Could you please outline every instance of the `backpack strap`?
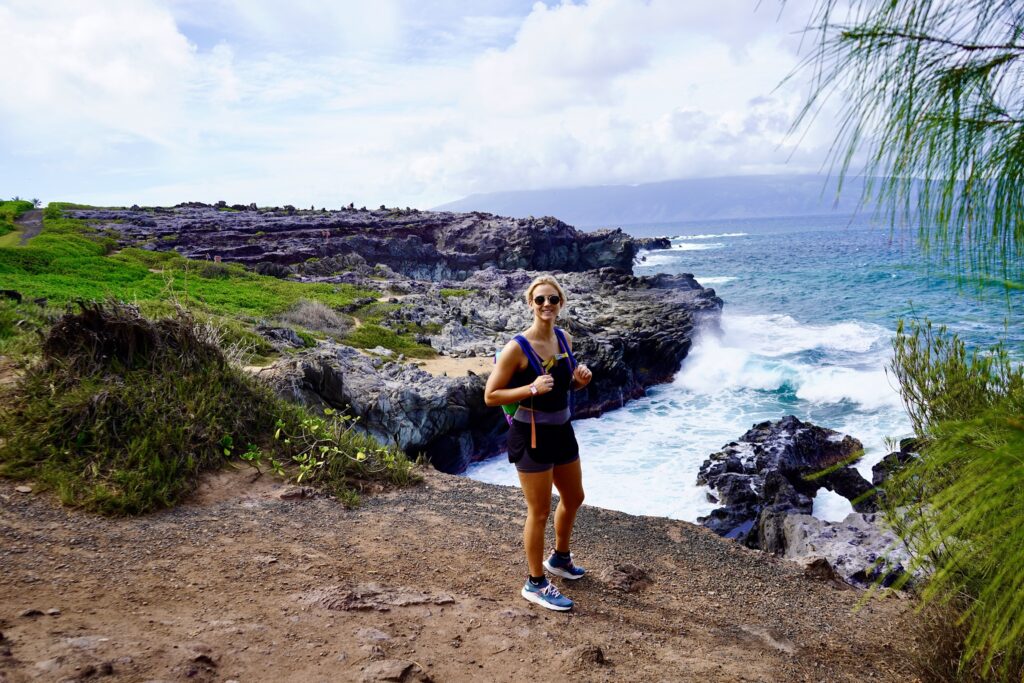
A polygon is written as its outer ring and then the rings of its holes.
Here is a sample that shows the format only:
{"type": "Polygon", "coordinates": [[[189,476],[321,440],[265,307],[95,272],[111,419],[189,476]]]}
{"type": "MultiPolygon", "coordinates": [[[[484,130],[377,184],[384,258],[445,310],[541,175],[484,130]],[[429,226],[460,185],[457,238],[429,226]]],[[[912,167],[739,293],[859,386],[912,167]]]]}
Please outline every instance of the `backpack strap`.
{"type": "MultiPolygon", "coordinates": [[[[546,374],[543,368],[542,361],[527,339],[522,335],[516,335],[514,338],[519,345],[526,356],[530,366],[535,372],[539,376],[546,374]]],[[[531,448],[537,449],[536,425],[534,414],[532,407],[532,395],[530,412],[531,418],[531,448]]]]}
{"type": "Polygon", "coordinates": [[[528,340],[522,335],[517,335],[513,338],[519,345],[526,357],[530,366],[538,376],[546,374],[542,366],[542,362],[539,356],[530,344],[528,340]]]}
{"type": "Polygon", "coordinates": [[[562,353],[567,354],[570,365],[570,374],[575,371],[575,369],[578,363],[568,343],[567,339],[563,330],[555,326],[554,330],[562,353]]]}
{"type": "Polygon", "coordinates": [[[570,414],[575,414],[575,395],[571,388],[572,376],[578,364],[578,363],[569,345],[564,332],[560,328],[556,327],[554,329],[561,351],[565,353],[569,362],[570,378],[570,389],[568,398],[569,402],[570,414]]]}

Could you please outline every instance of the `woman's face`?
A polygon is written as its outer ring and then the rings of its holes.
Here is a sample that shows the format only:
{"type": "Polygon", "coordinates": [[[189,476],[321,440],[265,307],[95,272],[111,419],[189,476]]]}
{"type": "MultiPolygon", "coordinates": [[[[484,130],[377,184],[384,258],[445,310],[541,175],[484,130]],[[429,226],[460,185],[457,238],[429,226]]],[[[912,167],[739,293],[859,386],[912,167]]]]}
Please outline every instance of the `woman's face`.
{"type": "Polygon", "coordinates": [[[554,322],[564,302],[561,301],[561,296],[556,288],[549,284],[541,284],[534,288],[531,294],[530,305],[537,319],[554,322]],[[558,303],[552,303],[551,297],[558,297],[558,303]],[[538,303],[539,297],[543,297],[542,303],[538,303]]]}

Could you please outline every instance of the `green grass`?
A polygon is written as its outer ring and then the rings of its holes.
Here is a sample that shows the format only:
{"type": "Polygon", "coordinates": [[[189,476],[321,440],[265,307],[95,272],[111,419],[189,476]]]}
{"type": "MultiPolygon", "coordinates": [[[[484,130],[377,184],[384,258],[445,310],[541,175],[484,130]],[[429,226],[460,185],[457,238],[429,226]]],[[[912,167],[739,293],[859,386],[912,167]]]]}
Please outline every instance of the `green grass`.
{"type": "Polygon", "coordinates": [[[0,202],[0,236],[4,236],[15,231],[14,221],[23,214],[33,208],[32,202],[21,200],[5,200],[0,202]]]}
{"type": "Polygon", "coordinates": [[[473,290],[465,289],[445,288],[440,289],[440,295],[442,298],[457,297],[465,297],[473,294],[473,290]]]}
{"type": "Polygon", "coordinates": [[[353,329],[345,338],[345,343],[356,348],[370,349],[380,346],[412,358],[430,358],[436,356],[436,351],[430,347],[418,344],[411,335],[398,333],[392,330],[376,324],[368,323],[353,329]]]}
{"type": "MultiPolygon", "coordinates": [[[[416,479],[405,455],[352,430],[345,418],[311,416],[301,407],[282,401],[267,387],[230,364],[193,318],[179,311],[176,316],[150,321],[131,305],[85,305],[80,313],[59,319],[43,342],[41,360],[28,368],[0,416],[0,476],[33,480],[41,490],[54,490],[66,504],[109,515],[141,514],[176,504],[193,490],[201,472],[221,467],[239,457],[255,465],[265,462],[280,474],[320,485],[350,504],[368,482],[403,485],[416,479]]],[[[0,335],[11,328],[10,316],[0,311],[0,335]]]]}
{"type": "Polygon", "coordinates": [[[171,297],[190,307],[210,314],[256,318],[272,317],[291,308],[301,299],[314,299],[332,307],[346,306],[374,292],[349,285],[299,283],[255,274],[238,265],[189,260],[173,252],[154,252],[131,248],[110,256],[115,246],[113,239],[95,236],[82,221],[64,217],[59,205],[52,205],[45,211],[43,232],[24,247],[0,248],[0,275],[7,288],[18,290],[28,298],[43,297],[56,304],[82,300],[114,299],[139,302],[164,301],[171,297]]]}
{"type": "Polygon", "coordinates": [[[361,307],[353,314],[363,324],[350,330],[344,337],[344,342],[356,348],[374,348],[380,346],[412,358],[431,358],[436,356],[436,351],[430,347],[416,342],[414,334],[423,330],[410,323],[402,321],[388,321],[391,314],[400,310],[404,304],[394,303],[375,302],[361,307]]]}

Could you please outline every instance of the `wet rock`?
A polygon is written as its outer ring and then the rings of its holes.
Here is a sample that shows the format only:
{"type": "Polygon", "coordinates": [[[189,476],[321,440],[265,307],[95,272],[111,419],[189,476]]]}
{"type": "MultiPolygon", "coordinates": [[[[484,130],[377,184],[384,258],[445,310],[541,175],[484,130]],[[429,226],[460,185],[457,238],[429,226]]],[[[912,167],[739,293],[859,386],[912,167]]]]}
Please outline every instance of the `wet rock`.
{"type": "Polygon", "coordinates": [[[781,525],[787,514],[811,514],[813,498],[819,489],[826,488],[847,497],[859,512],[873,512],[878,508],[871,486],[850,464],[862,450],[861,442],[852,437],[786,416],[780,420],[756,424],[738,440],[723,447],[722,451],[710,455],[699,470],[697,483],[707,485],[723,505],[697,521],[721,535],[738,540],[751,547],[781,554],[786,546],[781,525]]]}
{"type": "Polygon", "coordinates": [[[900,444],[900,450],[888,454],[872,467],[872,485],[881,487],[887,479],[894,473],[902,469],[905,464],[916,456],[919,449],[919,442],[915,439],[903,439],[900,444]]]}

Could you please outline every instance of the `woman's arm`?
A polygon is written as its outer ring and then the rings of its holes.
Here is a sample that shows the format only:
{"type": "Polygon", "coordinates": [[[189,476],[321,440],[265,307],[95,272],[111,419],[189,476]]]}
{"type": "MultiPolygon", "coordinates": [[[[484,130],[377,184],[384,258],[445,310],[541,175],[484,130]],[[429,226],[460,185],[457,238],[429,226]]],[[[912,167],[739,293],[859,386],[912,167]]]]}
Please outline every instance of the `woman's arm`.
{"type": "MultiPolygon", "coordinates": [[[[511,388],[506,388],[515,373],[525,358],[523,352],[518,343],[513,340],[507,343],[499,354],[494,368],[489,376],[485,387],[484,400],[487,406],[492,407],[516,403],[528,398],[533,395],[529,385],[511,388]]],[[[538,396],[552,390],[553,383],[547,374],[534,381],[538,396]]]]}

